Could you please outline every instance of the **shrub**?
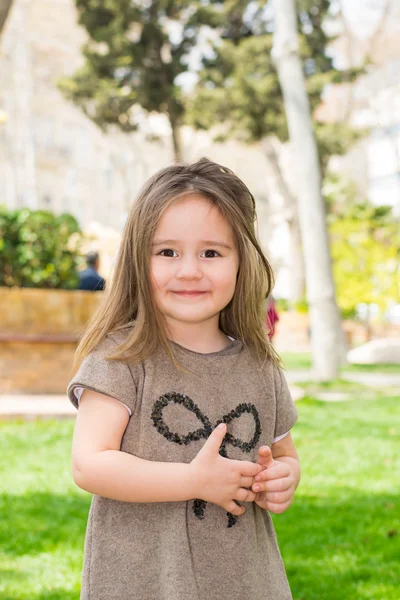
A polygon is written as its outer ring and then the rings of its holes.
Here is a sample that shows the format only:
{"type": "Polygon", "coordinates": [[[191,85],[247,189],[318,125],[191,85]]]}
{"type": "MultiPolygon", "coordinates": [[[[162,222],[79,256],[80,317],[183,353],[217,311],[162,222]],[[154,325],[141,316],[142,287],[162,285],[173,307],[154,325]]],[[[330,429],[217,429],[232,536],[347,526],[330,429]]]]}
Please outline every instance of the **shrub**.
{"type": "Polygon", "coordinates": [[[8,210],[5,206],[0,206],[0,285],[9,287],[50,288],[75,289],[78,284],[77,267],[81,264],[80,251],[82,233],[77,221],[72,215],[64,214],[57,216],[48,211],[24,208],[16,210],[8,210]]]}

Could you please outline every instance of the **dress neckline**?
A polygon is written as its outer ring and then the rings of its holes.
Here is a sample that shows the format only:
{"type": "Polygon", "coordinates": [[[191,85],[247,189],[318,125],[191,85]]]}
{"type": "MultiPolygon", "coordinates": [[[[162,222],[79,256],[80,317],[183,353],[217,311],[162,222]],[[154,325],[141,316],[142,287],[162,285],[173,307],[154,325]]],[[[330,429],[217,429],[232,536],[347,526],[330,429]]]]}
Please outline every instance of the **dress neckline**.
{"type": "Polygon", "coordinates": [[[170,343],[180,352],[184,354],[193,356],[197,357],[201,359],[213,358],[235,354],[239,353],[242,350],[243,344],[240,340],[238,340],[231,338],[230,339],[229,343],[223,348],[221,350],[209,353],[203,353],[192,350],[185,347],[171,340],[170,339],[170,343]]]}

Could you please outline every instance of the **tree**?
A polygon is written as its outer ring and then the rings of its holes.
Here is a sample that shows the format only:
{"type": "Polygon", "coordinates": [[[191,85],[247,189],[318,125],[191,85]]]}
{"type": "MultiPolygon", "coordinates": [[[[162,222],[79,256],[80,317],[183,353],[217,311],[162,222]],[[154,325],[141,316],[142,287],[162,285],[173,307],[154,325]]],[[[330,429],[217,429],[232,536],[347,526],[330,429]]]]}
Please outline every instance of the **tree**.
{"type": "MultiPolygon", "coordinates": [[[[187,102],[187,123],[201,129],[212,129],[218,122],[217,139],[223,140],[230,136],[249,143],[260,142],[273,135],[283,142],[288,140],[288,132],[276,67],[272,54],[273,38],[273,17],[260,7],[258,11],[249,14],[248,9],[256,3],[249,1],[240,3],[241,11],[236,7],[237,2],[231,2],[225,10],[224,17],[217,29],[219,35],[211,45],[210,51],[203,59],[196,86],[187,102]]],[[[340,71],[334,66],[333,59],[326,50],[334,38],[326,33],[324,26],[332,0],[298,0],[299,51],[303,64],[312,115],[321,103],[323,93],[327,85],[353,81],[363,70],[354,68],[340,71]]],[[[320,168],[325,171],[331,154],[343,154],[361,134],[343,123],[335,124],[320,122],[315,116],[314,125],[319,145],[320,168]]]]}
{"type": "MultiPolygon", "coordinates": [[[[220,34],[211,47],[212,54],[204,58],[197,85],[187,102],[186,123],[201,129],[215,129],[218,141],[233,137],[246,143],[258,143],[266,158],[281,196],[285,203],[284,218],[288,224],[291,238],[292,304],[296,304],[305,294],[301,245],[295,194],[289,184],[287,175],[281,167],[277,140],[285,143],[288,138],[287,124],[284,112],[282,95],[272,54],[273,36],[273,24],[272,15],[265,11],[261,2],[257,11],[255,2],[247,2],[247,10],[232,7],[232,2],[218,30],[220,34]]],[[[304,0],[298,3],[298,17],[300,48],[311,106],[313,114],[320,104],[322,94],[327,84],[354,80],[361,70],[338,71],[326,50],[332,39],[325,31],[324,24],[330,5],[329,0],[304,0]]],[[[325,173],[330,155],[344,153],[360,135],[345,124],[320,123],[314,118],[314,126],[318,143],[321,170],[325,173]]]]}
{"type": "Polygon", "coordinates": [[[184,112],[184,107],[179,77],[189,70],[188,57],[196,43],[199,30],[205,24],[212,24],[216,14],[212,6],[208,7],[201,2],[181,0],[150,0],[146,2],[133,2],[129,0],[75,0],[79,14],[79,21],[87,30],[89,39],[83,50],[85,64],[71,77],[60,80],[60,86],[67,97],[75,102],[96,124],[104,129],[114,124],[126,133],[137,129],[143,111],[165,114],[170,122],[175,156],[179,159],[181,155],[179,132],[184,112]]]}
{"type": "MultiPolygon", "coordinates": [[[[350,197],[351,190],[347,186],[343,191],[347,201],[338,205],[335,185],[335,197],[332,201],[334,205],[329,217],[334,276],[336,284],[338,304],[345,315],[355,315],[358,304],[377,304],[383,313],[391,303],[397,303],[400,299],[400,231],[390,206],[374,206],[368,202],[352,201],[350,197]]],[[[369,334],[368,317],[365,323],[369,334]]]]}
{"type": "Polygon", "coordinates": [[[321,192],[321,176],[319,159],[310,116],[310,108],[305,86],[303,71],[298,48],[294,0],[274,0],[275,18],[274,54],[283,95],[290,139],[294,151],[298,188],[298,205],[304,252],[307,293],[310,315],[312,356],[315,375],[319,380],[329,380],[337,377],[340,360],[339,350],[342,344],[342,336],[339,313],[336,303],[325,214],[325,208],[321,192]]]}

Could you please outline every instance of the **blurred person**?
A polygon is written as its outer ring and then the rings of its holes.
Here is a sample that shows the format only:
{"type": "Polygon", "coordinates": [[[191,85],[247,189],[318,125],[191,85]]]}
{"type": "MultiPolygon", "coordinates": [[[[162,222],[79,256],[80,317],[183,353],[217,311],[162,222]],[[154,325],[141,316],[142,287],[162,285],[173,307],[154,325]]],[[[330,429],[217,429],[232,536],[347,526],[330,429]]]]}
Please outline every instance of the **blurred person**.
{"type": "Polygon", "coordinates": [[[265,326],[268,333],[268,338],[272,341],[275,334],[275,325],[279,320],[279,316],[277,312],[275,300],[274,300],[273,296],[269,296],[266,303],[266,309],[265,326]]]}
{"type": "Polygon", "coordinates": [[[89,251],[86,256],[86,260],[87,268],[82,271],[78,272],[79,278],[79,284],[78,289],[82,290],[91,291],[100,291],[104,290],[105,286],[105,281],[98,273],[99,265],[100,261],[99,259],[99,255],[97,251],[89,251]]]}

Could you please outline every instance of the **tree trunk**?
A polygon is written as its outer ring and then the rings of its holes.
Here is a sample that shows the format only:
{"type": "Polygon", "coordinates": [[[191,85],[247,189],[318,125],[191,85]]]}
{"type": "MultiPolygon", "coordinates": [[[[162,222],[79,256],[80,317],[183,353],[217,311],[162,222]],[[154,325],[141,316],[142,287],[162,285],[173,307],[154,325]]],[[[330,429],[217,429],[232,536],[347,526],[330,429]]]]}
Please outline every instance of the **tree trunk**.
{"type": "Polygon", "coordinates": [[[336,302],[325,216],[325,209],[321,193],[321,179],[317,149],[311,123],[309,101],[306,93],[303,71],[298,49],[295,6],[293,0],[274,0],[275,13],[274,56],[276,61],[279,79],[283,94],[290,138],[294,153],[297,176],[300,226],[304,252],[307,292],[310,316],[312,360],[315,377],[320,380],[330,380],[338,376],[343,335],[341,328],[339,313],[336,302]]]}
{"type": "Polygon", "coordinates": [[[4,27],[13,0],[0,0],[0,35],[4,27]]]}
{"type": "Polygon", "coordinates": [[[291,272],[290,292],[291,302],[294,309],[298,303],[303,302],[306,294],[306,288],[303,251],[301,237],[301,233],[299,219],[297,211],[289,222],[290,240],[291,272]]]}
{"type": "Polygon", "coordinates": [[[26,13],[29,0],[19,0],[14,6],[10,16],[7,31],[7,36],[10,41],[10,59],[12,66],[12,75],[6,100],[6,111],[11,116],[6,124],[15,185],[15,195],[13,203],[15,208],[26,207],[35,210],[39,209],[36,179],[36,153],[34,135],[34,122],[32,114],[33,92],[33,75],[29,36],[26,29],[26,13]]]}
{"type": "Polygon", "coordinates": [[[180,127],[178,123],[174,119],[169,116],[170,125],[171,127],[172,139],[174,155],[175,162],[179,162],[183,160],[182,153],[182,148],[180,132],[180,127]]]}
{"type": "Polygon", "coordinates": [[[284,202],[284,208],[285,220],[289,226],[290,246],[289,252],[290,276],[290,294],[289,303],[292,308],[295,308],[296,304],[303,300],[305,295],[305,280],[303,254],[299,221],[297,202],[290,190],[283,175],[276,148],[272,140],[265,137],[262,141],[262,146],[269,165],[273,173],[277,188],[284,202]]]}

